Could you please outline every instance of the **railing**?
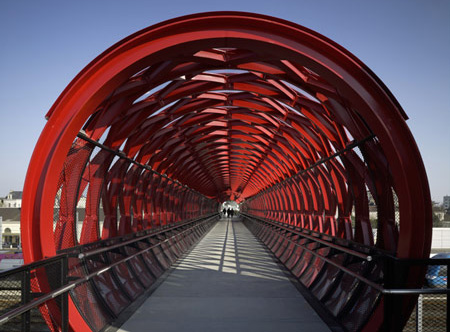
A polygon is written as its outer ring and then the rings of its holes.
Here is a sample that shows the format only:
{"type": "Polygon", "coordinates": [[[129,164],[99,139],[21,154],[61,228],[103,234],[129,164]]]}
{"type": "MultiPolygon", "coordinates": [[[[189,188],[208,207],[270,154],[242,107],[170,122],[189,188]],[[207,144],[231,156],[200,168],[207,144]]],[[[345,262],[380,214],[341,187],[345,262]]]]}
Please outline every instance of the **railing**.
{"type": "Polygon", "coordinates": [[[88,251],[89,246],[74,247],[59,255],[0,273],[0,331],[49,331],[47,325],[55,326],[62,332],[68,331],[68,304],[70,292],[80,285],[91,281],[95,278],[110,271],[118,266],[158,247],[164,251],[162,247],[170,242],[188,238],[191,234],[195,233],[197,229],[213,223],[217,218],[217,213],[212,215],[158,229],[141,234],[129,239],[108,245],[108,241],[102,241],[101,246],[88,251]],[[69,259],[76,259],[80,261],[87,261],[107,252],[116,252],[124,247],[136,245],[150,239],[159,238],[159,242],[117,260],[108,265],[77,278],[70,277],[69,259]],[[175,233],[170,236],[161,236],[170,233],[175,233]],[[49,289],[43,293],[42,289],[49,289]]]}
{"type": "Polygon", "coordinates": [[[396,331],[402,328],[404,332],[450,331],[450,289],[448,281],[449,273],[450,259],[400,259],[393,257],[387,257],[387,263],[388,265],[386,279],[392,282],[389,288],[384,288],[383,291],[385,302],[385,316],[387,319],[386,326],[390,326],[392,330],[396,331]],[[409,270],[418,268],[427,271],[423,288],[395,288],[396,275],[407,275],[409,270]],[[398,305],[405,296],[418,296],[414,309],[406,325],[402,326],[401,312],[398,305]]]}
{"type": "MultiPolygon", "coordinates": [[[[66,252],[57,256],[0,273],[0,331],[31,331],[48,331],[46,323],[58,325],[62,331],[68,331],[68,301],[70,292],[80,285],[144,253],[185,236],[195,228],[211,221],[214,216],[208,218],[192,221],[151,232],[111,245],[106,242],[103,247],[88,250],[83,246],[76,248],[76,252],[66,252]],[[75,279],[68,277],[69,271],[68,260],[72,258],[87,260],[98,255],[140,242],[149,237],[154,238],[159,235],[192,225],[144,249],[139,250],[102,268],[75,279]],[[48,281],[49,291],[43,293],[38,280],[44,274],[48,281]],[[51,322],[48,314],[48,310],[52,311],[51,322]]],[[[300,230],[277,223],[272,223],[273,226],[317,243],[322,249],[326,246],[369,263],[379,262],[383,267],[383,279],[376,282],[322,255],[305,245],[298,244],[298,240],[286,237],[287,243],[296,246],[353,277],[382,294],[384,306],[384,324],[383,331],[399,331],[404,323],[402,316],[402,302],[405,297],[418,296],[417,305],[403,331],[449,331],[450,293],[448,279],[450,259],[399,259],[390,255],[381,255],[379,251],[369,248],[358,248],[358,244],[345,245],[330,242],[313,232],[300,230]],[[432,276],[428,275],[429,284],[422,288],[406,288],[408,272],[415,269],[425,269],[430,266],[440,266],[439,272],[432,276]]],[[[271,222],[260,220],[260,222],[271,222]]]]}
{"type": "MultiPolygon", "coordinates": [[[[450,309],[450,290],[448,282],[450,259],[399,259],[386,252],[350,241],[342,240],[320,233],[249,215],[242,214],[247,220],[266,225],[254,228],[263,241],[296,277],[301,282],[306,269],[296,275],[295,270],[299,263],[289,265],[289,257],[295,254],[297,249],[303,253],[307,253],[324,264],[328,264],[338,269],[343,273],[354,278],[383,296],[373,295],[373,299],[378,303],[382,300],[384,315],[382,331],[416,331],[420,332],[431,331],[449,331],[450,309]],[[357,261],[364,262],[368,265],[379,268],[379,273],[370,275],[358,273],[347,266],[332,259],[326,254],[322,254],[327,247],[335,254],[339,253],[354,257],[347,260],[353,263],[357,261]],[[417,284],[411,284],[408,279],[409,273],[423,273],[432,266],[440,267],[439,272],[435,279],[431,279],[428,271],[426,280],[435,280],[432,284],[424,282],[424,288],[417,288],[417,284]],[[409,304],[412,296],[418,297],[416,308],[404,327],[405,321],[404,313],[409,311],[405,303],[405,299],[409,298],[409,304]],[[293,248],[286,256],[289,246],[293,248]],[[271,232],[277,235],[273,236],[266,235],[271,232]],[[441,280],[440,284],[436,284],[436,280],[441,280]],[[263,228],[270,229],[269,231],[262,230],[263,228]],[[318,246],[310,245],[315,242],[318,246]]],[[[333,308],[319,308],[329,313],[344,330],[357,331],[362,327],[362,323],[353,325],[343,321],[346,313],[342,311],[332,314],[333,308]]],[[[327,302],[316,298],[315,305],[324,307],[327,302]]],[[[351,302],[358,301],[352,298],[342,308],[350,308],[351,302]]],[[[314,289],[313,283],[308,285],[309,290],[314,289]]],[[[321,265],[323,273],[325,265],[321,265]]],[[[312,257],[309,262],[314,262],[312,257]]],[[[317,272],[318,277],[321,272],[317,272]]]]}
{"type": "Polygon", "coordinates": [[[68,292],[63,290],[67,285],[68,258],[67,254],[57,256],[0,273],[0,330],[5,331],[30,331],[31,325],[35,326],[34,331],[42,330],[47,331],[47,326],[39,312],[39,307],[51,301],[59,301],[61,327],[62,331],[67,331],[68,297],[68,292]],[[44,273],[52,277],[52,286],[53,290],[47,293],[40,292],[36,289],[33,290],[37,276],[44,273]]]}

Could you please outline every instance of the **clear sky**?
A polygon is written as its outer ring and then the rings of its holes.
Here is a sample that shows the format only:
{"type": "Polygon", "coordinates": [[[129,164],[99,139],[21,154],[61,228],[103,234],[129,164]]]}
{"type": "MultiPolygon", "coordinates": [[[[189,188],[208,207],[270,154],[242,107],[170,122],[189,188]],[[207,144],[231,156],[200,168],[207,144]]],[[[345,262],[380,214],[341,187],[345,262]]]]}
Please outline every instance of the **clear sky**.
{"type": "Polygon", "coordinates": [[[224,10],[248,11],[275,16],[301,24],[330,38],[343,46],[358,57],[376,73],[396,97],[409,116],[408,124],[417,142],[426,166],[433,200],[442,201],[442,196],[450,193],[450,0],[379,0],[375,1],[347,0],[295,0],[257,1],[253,0],[205,1],[186,0],[152,1],[115,0],[99,1],[0,0],[0,196],[4,196],[12,189],[21,191],[29,161],[37,139],[45,124],[44,115],[66,86],[78,72],[99,54],[116,42],[136,31],[169,18],[198,12],[224,10]]]}

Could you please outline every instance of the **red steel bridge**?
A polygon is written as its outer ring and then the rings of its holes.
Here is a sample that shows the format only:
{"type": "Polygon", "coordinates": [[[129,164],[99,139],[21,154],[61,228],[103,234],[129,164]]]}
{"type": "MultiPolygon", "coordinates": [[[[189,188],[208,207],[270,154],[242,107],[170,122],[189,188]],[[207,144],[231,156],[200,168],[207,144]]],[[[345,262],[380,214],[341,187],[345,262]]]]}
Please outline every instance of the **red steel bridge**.
{"type": "MultiPolygon", "coordinates": [[[[131,35],[105,51],[84,68],[65,89],[46,116],[48,121],[38,141],[30,163],[24,190],[22,214],[22,238],[25,261],[30,263],[51,257],[68,257],[63,277],[69,284],[70,295],[65,306],[57,301],[48,301],[39,308],[51,330],[58,330],[62,324],[74,331],[103,330],[140,296],[217,221],[222,201],[235,201],[240,204],[241,217],[248,228],[266,244],[319,305],[323,306],[344,330],[373,331],[382,329],[390,318],[387,302],[388,288],[421,288],[425,270],[421,267],[398,272],[395,260],[428,258],[431,244],[431,202],[425,169],[413,137],[406,124],[407,116],[391,92],[369,68],[343,47],[313,31],[288,21],[256,14],[233,12],[214,12],[187,16],[162,22],[131,35]],[[59,317],[63,309],[68,312],[68,323],[63,323],[59,317]]],[[[56,288],[48,268],[32,272],[30,290],[45,295],[56,288]]],[[[400,325],[404,324],[414,305],[414,296],[398,298],[395,307],[400,325]]]]}

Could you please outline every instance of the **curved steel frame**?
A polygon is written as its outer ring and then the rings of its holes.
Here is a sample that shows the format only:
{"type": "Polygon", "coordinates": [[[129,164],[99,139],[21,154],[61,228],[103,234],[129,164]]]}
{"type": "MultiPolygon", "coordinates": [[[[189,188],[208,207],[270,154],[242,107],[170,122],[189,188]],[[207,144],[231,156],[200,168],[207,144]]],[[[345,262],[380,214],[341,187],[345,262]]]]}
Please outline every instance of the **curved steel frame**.
{"type": "MultiPolygon", "coordinates": [[[[428,257],[431,241],[431,203],[426,174],[418,149],[406,124],[406,114],[382,82],[358,59],[339,45],[313,31],[284,20],[255,14],[230,12],[218,12],[185,16],[152,26],[126,38],[96,58],[67,87],[47,114],[48,120],[34,151],[26,178],[22,216],[22,237],[25,260],[29,262],[53,255],[65,248],[174,223],[215,211],[222,200],[238,200],[246,213],[362,243],[388,251],[399,257],[428,257]],[[84,220],[77,221],[76,213],[82,199],[86,199],[84,220]],[[375,212],[378,228],[376,241],[373,236],[371,222],[375,212]],[[55,196],[58,208],[55,215],[55,196]]],[[[82,319],[73,312],[70,323],[75,330],[86,328],[82,319]]],[[[380,309],[364,325],[369,330],[379,325],[380,309]]],[[[410,275],[410,283],[419,283],[420,273],[410,275]]]]}

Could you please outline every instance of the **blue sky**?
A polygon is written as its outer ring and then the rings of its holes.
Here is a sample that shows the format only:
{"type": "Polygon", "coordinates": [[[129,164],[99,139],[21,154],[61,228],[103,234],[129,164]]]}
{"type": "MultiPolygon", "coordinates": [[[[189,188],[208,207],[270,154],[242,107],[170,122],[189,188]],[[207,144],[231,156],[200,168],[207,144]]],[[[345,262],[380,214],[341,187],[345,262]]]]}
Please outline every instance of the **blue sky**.
{"type": "Polygon", "coordinates": [[[381,0],[375,1],[341,0],[291,1],[287,0],[269,1],[155,1],[66,1],[0,0],[0,196],[5,196],[11,189],[22,190],[28,163],[39,135],[45,124],[44,115],[65,87],[79,71],[98,55],[111,45],[134,32],[153,24],[171,18],[197,12],[224,10],[249,11],[275,16],[295,22],[314,30],[336,41],[358,57],[375,72],[394,94],[409,116],[408,124],[417,142],[426,166],[433,200],[442,201],[442,196],[450,193],[450,0],[381,0]]]}

